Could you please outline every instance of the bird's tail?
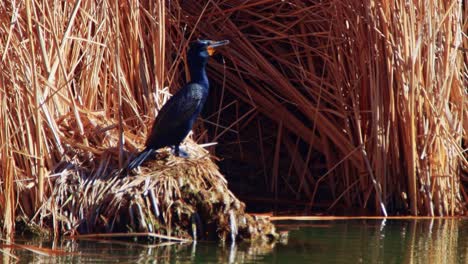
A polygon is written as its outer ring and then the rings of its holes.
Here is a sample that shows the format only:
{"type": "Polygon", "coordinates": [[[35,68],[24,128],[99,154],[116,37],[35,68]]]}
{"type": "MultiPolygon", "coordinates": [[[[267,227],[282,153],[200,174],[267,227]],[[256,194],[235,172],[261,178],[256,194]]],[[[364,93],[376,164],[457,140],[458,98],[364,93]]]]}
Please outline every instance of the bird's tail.
{"type": "Polygon", "coordinates": [[[144,162],[153,154],[155,150],[151,148],[146,148],[141,152],[129,163],[127,167],[127,171],[130,171],[138,167],[144,162]]]}

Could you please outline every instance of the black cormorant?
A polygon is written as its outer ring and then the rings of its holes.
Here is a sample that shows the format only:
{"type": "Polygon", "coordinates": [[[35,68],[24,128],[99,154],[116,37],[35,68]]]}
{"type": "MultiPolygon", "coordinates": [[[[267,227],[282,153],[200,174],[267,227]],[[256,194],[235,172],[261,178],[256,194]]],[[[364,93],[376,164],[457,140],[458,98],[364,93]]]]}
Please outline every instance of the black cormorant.
{"type": "Polygon", "coordinates": [[[198,40],[191,43],[188,51],[187,58],[191,78],[190,82],[173,95],[164,105],[160,110],[155,120],[150,134],[146,142],[146,147],[136,158],[131,161],[127,167],[128,171],[138,167],[158,149],[168,146],[174,146],[174,152],[177,157],[181,153],[179,146],[190,131],[195,121],[200,113],[208,95],[209,89],[209,83],[206,72],[206,66],[208,59],[214,52],[215,48],[230,43],[226,40],[222,41],[198,40]]]}

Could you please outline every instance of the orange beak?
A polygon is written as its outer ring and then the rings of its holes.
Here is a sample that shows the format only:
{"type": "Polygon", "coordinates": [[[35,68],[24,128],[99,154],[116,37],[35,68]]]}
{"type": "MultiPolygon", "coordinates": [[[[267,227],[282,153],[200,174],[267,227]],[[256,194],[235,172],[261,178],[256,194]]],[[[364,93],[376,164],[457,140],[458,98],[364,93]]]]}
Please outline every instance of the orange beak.
{"type": "Polygon", "coordinates": [[[211,41],[209,45],[207,47],[207,51],[210,56],[212,56],[215,52],[216,48],[222,46],[229,44],[229,40],[224,40],[220,41],[211,41]]]}

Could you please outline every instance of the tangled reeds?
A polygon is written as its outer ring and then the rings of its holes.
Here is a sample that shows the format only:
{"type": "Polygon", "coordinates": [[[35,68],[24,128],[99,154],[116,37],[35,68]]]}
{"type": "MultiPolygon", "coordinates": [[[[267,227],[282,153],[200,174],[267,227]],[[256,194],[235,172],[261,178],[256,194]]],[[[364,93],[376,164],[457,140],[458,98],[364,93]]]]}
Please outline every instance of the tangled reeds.
{"type": "Polygon", "coordinates": [[[196,1],[174,3],[172,8],[190,16],[182,16],[186,25],[196,25],[196,30],[204,35],[235,40],[225,54],[226,62],[214,66],[212,76],[224,89],[216,103],[220,109],[231,107],[221,113],[222,117],[234,112],[235,119],[220,125],[234,129],[238,134],[231,136],[227,153],[242,159],[241,155],[228,151],[238,144],[237,152],[255,151],[261,155],[258,163],[266,172],[265,180],[273,193],[301,197],[312,206],[319,201],[328,207],[365,208],[383,215],[390,213],[437,216],[458,214],[466,211],[467,131],[467,67],[466,50],[467,8],[459,1],[285,1],[267,1],[196,1]],[[319,194],[327,194],[328,201],[318,198],[319,194]],[[269,126],[259,116],[267,116],[269,126]],[[203,18],[197,23],[202,12],[203,18]]]}
{"type": "MultiPolygon", "coordinates": [[[[257,219],[245,213],[245,205],[232,194],[227,187],[227,183],[212,160],[210,154],[191,140],[187,140],[185,145],[192,158],[188,159],[175,157],[166,151],[159,152],[157,160],[147,163],[140,172],[128,174],[118,170],[107,171],[114,166],[108,164],[118,160],[118,152],[105,150],[95,154],[99,164],[78,164],[65,161],[58,164],[58,176],[48,200],[44,202],[44,211],[51,211],[42,216],[49,215],[43,221],[57,221],[52,225],[57,236],[61,234],[75,236],[79,234],[100,233],[138,232],[155,237],[174,240],[209,239],[255,240],[259,238],[267,240],[276,236],[274,226],[267,220],[257,219]]],[[[82,117],[87,131],[96,135],[104,124],[100,124],[99,119],[94,118],[95,124],[91,125],[86,117],[82,117]]],[[[74,118],[70,117],[70,122],[62,121],[59,125],[61,131],[72,131],[74,118]]],[[[87,149],[83,148],[81,153],[86,153],[87,149]]]]}
{"type": "MultiPolygon", "coordinates": [[[[1,73],[1,165],[2,179],[1,198],[2,220],[6,233],[12,234],[18,221],[31,229],[51,228],[54,235],[75,235],[93,232],[140,232],[161,238],[176,240],[208,236],[212,238],[253,239],[275,235],[274,227],[266,220],[254,218],[244,212],[245,205],[235,198],[229,190],[226,182],[208,153],[192,142],[188,141],[192,158],[188,160],[166,158],[152,164],[147,171],[134,176],[122,174],[121,169],[132,155],[127,151],[136,152],[146,137],[146,128],[170,94],[164,85],[170,83],[170,62],[165,60],[165,22],[166,10],[164,1],[140,3],[77,1],[73,3],[58,1],[34,1],[18,2],[0,3],[2,45],[0,49],[2,56],[1,73]]],[[[183,57],[182,46],[175,54],[183,57]]]]}
{"type": "MultiPolygon", "coordinates": [[[[223,55],[225,63],[212,63],[210,76],[216,89],[219,111],[206,124],[216,123],[214,135],[201,137],[215,141],[235,131],[242,154],[250,147],[239,143],[257,133],[258,142],[249,142],[253,154],[269,176],[264,180],[273,192],[285,191],[307,199],[312,207],[319,193],[329,193],[328,206],[362,207],[385,215],[385,211],[418,215],[454,215],[464,212],[466,177],[467,160],[462,141],[468,141],[466,92],[467,58],[462,52],[468,48],[465,35],[467,11],[460,1],[419,2],[395,1],[253,1],[106,1],[80,0],[72,2],[27,0],[0,2],[0,165],[1,181],[0,206],[4,231],[13,232],[15,223],[21,216],[27,223],[46,224],[58,230],[74,231],[83,222],[88,230],[113,230],[112,221],[118,221],[117,215],[87,216],[75,207],[83,203],[74,193],[87,194],[95,202],[100,199],[115,203],[126,202],[134,215],[142,207],[150,208],[145,191],[147,186],[165,185],[156,177],[134,178],[136,186],[130,187],[136,198],[121,197],[99,188],[117,190],[129,184],[130,178],[106,183],[101,182],[127,161],[128,152],[136,152],[145,139],[148,126],[169,95],[168,87],[177,87],[184,82],[184,52],[190,39],[198,36],[232,40],[230,47],[223,55]]],[[[143,223],[135,220],[130,229],[145,230],[143,223]]],[[[185,186],[166,178],[173,188],[185,186]]],[[[177,206],[186,217],[191,209],[177,206]]],[[[148,229],[150,218],[141,213],[148,229]]],[[[117,208],[109,207],[105,213],[117,208]]]]}

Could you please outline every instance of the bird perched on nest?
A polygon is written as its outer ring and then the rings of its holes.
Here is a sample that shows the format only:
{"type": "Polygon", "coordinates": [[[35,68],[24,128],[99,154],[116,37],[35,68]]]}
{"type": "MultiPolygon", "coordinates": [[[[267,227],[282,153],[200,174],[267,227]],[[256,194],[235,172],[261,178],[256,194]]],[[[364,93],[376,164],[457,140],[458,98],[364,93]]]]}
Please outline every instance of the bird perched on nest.
{"type": "Polygon", "coordinates": [[[191,43],[188,51],[187,58],[190,73],[191,81],[172,96],[160,110],[153,124],[152,130],[146,142],[146,147],[136,158],[131,161],[127,167],[128,171],[138,167],[145,161],[154,154],[157,149],[168,146],[173,146],[175,156],[181,155],[187,157],[187,153],[181,151],[179,147],[181,143],[191,130],[194,123],[200,113],[208,95],[209,89],[209,83],[206,71],[206,67],[209,57],[214,54],[215,48],[228,44],[227,40],[222,41],[198,40],[191,43]]]}

